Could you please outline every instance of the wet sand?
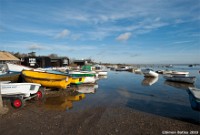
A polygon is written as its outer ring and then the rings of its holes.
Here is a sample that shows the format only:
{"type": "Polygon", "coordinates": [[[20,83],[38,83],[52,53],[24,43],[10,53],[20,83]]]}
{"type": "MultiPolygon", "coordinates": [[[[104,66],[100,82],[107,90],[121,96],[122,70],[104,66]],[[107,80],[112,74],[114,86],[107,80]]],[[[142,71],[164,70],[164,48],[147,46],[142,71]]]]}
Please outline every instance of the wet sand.
{"type": "Polygon", "coordinates": [[[124,107],[112,106],[98,106],[77,111],[57,111],[47,110],[40,106],[40,102],[33,103],[29,102],[24,108],[18,109],[11,109],[7,114],[0,116],[0,134],[3,135],[66,135],[132,135],[145,134],[157,135],[164,134],[165,131],[175,131],[173,132],[182,131],[200,131],[200,126],[197,124],[185,122],[173,119],[155,115],[124,107]]]}

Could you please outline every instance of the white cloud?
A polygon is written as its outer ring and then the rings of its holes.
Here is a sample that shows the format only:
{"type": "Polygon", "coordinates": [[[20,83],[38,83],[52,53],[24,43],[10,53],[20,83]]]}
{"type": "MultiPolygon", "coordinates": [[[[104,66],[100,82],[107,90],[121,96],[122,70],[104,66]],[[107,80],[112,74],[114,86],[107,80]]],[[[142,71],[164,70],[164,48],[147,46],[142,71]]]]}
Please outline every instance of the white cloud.
{"type": "Polygon", "coordinates": [[[59,33],[54,37],[57,39],[64,38],[68,36],[70,33],[71,32],[67,29],[65,29],[59,33]]]}
{"type": "Polygon", "coordinates": [[[27,47],[29,50],[42,50],[47,49],[49,48],[43,45],[41,45],[37,43],[33,43],[27,47]]]}
{"type": "Polygon", "coordinates": [[[120,34],[116,39],[116,40],[121,41],[126,41],[131,37],[132,33],[130,32],[125,32],[127,33],[120,34]]]}

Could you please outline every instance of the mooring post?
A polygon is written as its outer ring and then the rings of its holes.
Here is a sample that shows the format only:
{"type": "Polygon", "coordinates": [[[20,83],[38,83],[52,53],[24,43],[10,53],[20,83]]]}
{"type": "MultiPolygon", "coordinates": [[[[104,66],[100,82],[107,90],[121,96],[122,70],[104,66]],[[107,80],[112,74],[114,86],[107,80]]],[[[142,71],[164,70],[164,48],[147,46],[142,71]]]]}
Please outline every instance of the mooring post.
{"type": "Polygon", "coordinates": [[[0,87],[0,115],[4,114],[8,112],[8,108],[3,107],[3,102],[1,92],[1,84],[0,87]]]}

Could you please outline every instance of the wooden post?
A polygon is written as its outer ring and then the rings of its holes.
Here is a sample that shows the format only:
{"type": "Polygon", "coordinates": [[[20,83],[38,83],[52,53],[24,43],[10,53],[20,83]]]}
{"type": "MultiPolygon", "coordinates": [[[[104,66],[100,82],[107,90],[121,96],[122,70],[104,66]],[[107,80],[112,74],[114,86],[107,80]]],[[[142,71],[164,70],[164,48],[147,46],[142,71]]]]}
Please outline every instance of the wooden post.
{"type": "Polygon", "coordinates": [[[1,94],[1,90],[0,92],[0,109],[3,108],[3,103],[1,94]]]}
{"type": "Polygon", "coordinates": [[[3,102],[1,92],[1,84],[0,87],[0,115],[5,114],[8,112],[8,108],[3,107],[3,102]]]}

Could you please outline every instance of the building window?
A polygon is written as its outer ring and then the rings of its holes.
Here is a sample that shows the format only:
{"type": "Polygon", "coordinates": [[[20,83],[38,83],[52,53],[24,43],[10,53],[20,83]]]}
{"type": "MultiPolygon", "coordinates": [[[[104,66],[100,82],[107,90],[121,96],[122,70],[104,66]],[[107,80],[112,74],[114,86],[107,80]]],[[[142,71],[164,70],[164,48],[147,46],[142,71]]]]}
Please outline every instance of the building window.
{"type": "Polygon", "coordinates": [[[29,62],[30,66],[35,66],[36,60],[35,58],[29,58],[29,62]]]}

